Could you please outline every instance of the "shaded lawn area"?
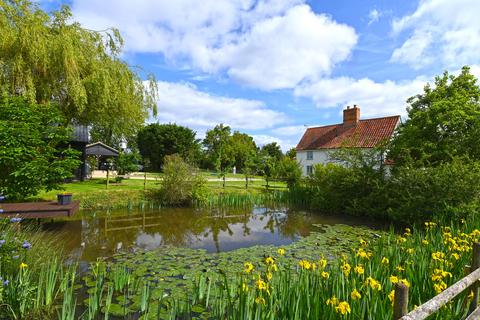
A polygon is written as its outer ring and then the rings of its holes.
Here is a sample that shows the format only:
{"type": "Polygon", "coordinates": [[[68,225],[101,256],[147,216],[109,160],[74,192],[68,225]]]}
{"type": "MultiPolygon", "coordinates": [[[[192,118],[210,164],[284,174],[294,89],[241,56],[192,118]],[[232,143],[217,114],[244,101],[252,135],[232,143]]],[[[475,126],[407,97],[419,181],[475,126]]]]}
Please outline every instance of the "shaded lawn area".
{"type": "MultiPolygon", "coordinates": [[[[82,182],[75,182],[63,184],[63,190],[53,190],[48,192],[44,191],[35,197],[35,199],[44,200],[52,200],[56,199],[57,194],[61,192],[68,192],[73,194],[74,196],[94,192],[102,192],[106,190],[106,179],[92,179],[82,182]]],[[[265,184],[265,180],[257,181],[249,181],[248,191],[245,187],[245,181],[226,181],[226,185],[224,189],[222,186],[222,181],[209,181],[207,184],[213,194],[226,193],[258,193],[266,190],[265,184]]],[[[109,190],[110,192],[121,191],[141,191],[144,187],[144,180],[132,179],[125,179],[118,183],[110,181],[109,190]]],[[[146,180],[146,189],[151,190],[160,188],[160,181],[150,180],[146,180]]],[[[271,189],[282,190],[286,188],[285,184],[281,182],[270,182],[269,184],[271,189]]]]}

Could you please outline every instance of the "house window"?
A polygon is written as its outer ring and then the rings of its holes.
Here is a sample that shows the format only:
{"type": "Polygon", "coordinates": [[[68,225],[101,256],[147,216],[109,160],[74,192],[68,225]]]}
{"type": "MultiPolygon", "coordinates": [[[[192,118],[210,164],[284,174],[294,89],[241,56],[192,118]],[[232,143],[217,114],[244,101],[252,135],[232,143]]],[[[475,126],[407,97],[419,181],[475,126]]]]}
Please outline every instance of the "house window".
{"type": "Polygon", "coordinates": [[[307,160],[313,160],[313,151],[307,151],[307,160]]]}
{"type": "Polygon", "coordinates": [[[309,175],[313,174],[313,166],[309,165],[307,166],[306,167],[306,171],[307,175],[309,175]]]}

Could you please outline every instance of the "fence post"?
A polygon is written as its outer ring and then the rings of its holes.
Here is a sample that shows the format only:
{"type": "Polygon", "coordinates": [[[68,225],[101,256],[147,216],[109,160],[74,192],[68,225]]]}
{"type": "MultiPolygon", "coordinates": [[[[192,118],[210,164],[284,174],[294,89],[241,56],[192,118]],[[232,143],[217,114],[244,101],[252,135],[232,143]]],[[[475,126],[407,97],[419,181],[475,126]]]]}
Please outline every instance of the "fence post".
{"type": "Polygon", "coordinates": [[[408,288],[409,287],[399,282],[395,284],[394,304],[393,309],[394,310],[393,315],[393,319],[396,320],[400,319],[402,317],[408,313],[408,288]]]}
{"type": "MultiPolygon", "coordinates": [[[[472,272],[480,268],[480,242],[479,244],[478,242],[473,244],[473,248],[471,271],[472,272]]],[[[473,291],[473,299],[470,305],[469,309],[468,314],[472,313],[476,309],[478,305],[479,289],[478,281],[471,286],[471,290],[473,291]]]]}

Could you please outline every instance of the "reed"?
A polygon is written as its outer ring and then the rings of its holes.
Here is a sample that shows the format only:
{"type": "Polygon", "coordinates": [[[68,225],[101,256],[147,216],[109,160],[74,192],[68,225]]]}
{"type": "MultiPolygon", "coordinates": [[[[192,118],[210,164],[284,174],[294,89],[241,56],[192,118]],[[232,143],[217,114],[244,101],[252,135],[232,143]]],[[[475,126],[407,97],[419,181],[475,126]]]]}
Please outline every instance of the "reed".
{"type": "MultiPolygon", "coordinates": [[[[480,230],[473,228],[479,225],[480,219],[473,217],[462,223],[451,222],[447,225],[440,226],[432,222],[427,222],[424,227],[417,226],[413,232],[407,228],[402,236],[392,230],[386,237],[368,240],[360,239],[350,253],[333,260],[306,261],[302,260],[296,265],[289,265],[282,252],[272,252],[272,256],[263,258],[263,262],[252,264],[253,269],[246,263],[245,272],[228,278],[221,274],[206,274],[197,279],[191,301],[192,306],[199,304],[215,318],[242,319],[335,319],[343,318],[354,319],[385,319],[392,318],[393,285],[399,281],[410,287],[409,311],[434,296],[464,276],[464,267],[470,260],[471,244],[480,240],[480,230]]],[[[445,307],[436,319],[458,319],[464,316],[464,304],[470,302],[468,292],[445,307]]]]}

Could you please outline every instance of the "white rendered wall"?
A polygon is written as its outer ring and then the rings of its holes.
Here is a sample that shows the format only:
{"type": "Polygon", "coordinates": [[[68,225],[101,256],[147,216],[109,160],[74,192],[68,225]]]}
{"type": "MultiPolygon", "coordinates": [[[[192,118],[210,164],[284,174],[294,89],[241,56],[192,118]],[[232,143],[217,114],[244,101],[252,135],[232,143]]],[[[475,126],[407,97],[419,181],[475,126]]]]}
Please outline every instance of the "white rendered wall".
{"type": "Polygon", "coordinates": [[[331,152],[330,150],[311,150],[313,153],[313,159],[311,160],[307,160],[307,151],[297,151],[297,153],[296,157],[297,161],[300,165],[301,166],[303,175],[307,175],[307,166],[311,165],[312,166],[313,166],[320,163],[325,164],[332,162],[329,156],[331,152]]]}
{"type": "MultiPolygon", "coordinates": [[[[321,149],[319,150],[309,150],[313,152],[313,159],[307,161],[307,151],[297,151],[296,159],[302,169],[302,173],[305,177],[307,174],[307,166],[313,166],[317,164],[321,164],[334,163],[341,164],[341,162],[332,160],[330,157],[331,153],[339,149],[321,149]]],[[[387,176],[389,173],[391,168],[387,168],[387,176]]],[[[381,162],[381,157],[379,157],[379,166],[381,162]]],[[[364,152],[366,152],[370,149],[363,149],[364,152]]]]}

